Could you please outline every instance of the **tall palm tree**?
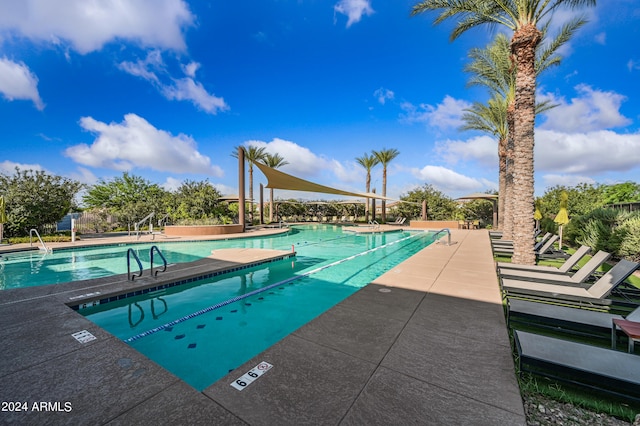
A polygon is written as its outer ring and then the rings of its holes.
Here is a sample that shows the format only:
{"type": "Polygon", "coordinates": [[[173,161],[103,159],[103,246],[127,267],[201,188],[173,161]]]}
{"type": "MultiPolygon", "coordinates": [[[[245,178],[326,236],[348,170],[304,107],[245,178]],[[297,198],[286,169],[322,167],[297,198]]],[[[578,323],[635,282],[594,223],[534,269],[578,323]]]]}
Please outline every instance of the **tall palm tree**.
{"type": "Polygon", "coordinates": [[[513,141],[513,182],[511,198],[513,202],[512,212],[514,249],[513,262],[524,264],[535,264],[535,254],[530,240],[535,225],[533,217],[534,207],[534,165],[533,161],[534,143],[536,75],[536,49],[542,39],[542,32],[537,26],[561,7],[576,8],[595,5],[597,0],[488,0],[484,1],[470,0],[425,0],[413,6],[412,15],[439,10],[441,14],[433,21],[438,24],[452,17],[458,18],[450,38],[454,40],[469,29],[482,25],[503,25],[513,31],[510,46],[511,57],[516,71],[513,126],[509,136],[513,141]]]}
{"type": "MultiPolygon", "coordinates": [[[[387,173],[387,167],[390,162],[401,153],[395,148],[389,149],[384,148],[379,151],[373,151],[373,155],[378,159],[379,163],[383,165],[382,188],[382,197],[385,197],[386,197],[387,173]]],[[[382,212],[381,215],[381,220],[383,223],[386,222],[386,200],[382,198],[381,205],[382,212]]]]}
{"type": "Polygon", "coordinates": [[[256,162],[260,162],[264,160],[266,153],[264,147],[259,147],[252,145],[245,147],[235,147],[234,151],[230,154],[235,158],[238,158],[238,148],[242,148],[244,151],[244,155],[245,159],[248,163],[249,179],[249,198],[251,207],[250,212],[251,221],[253,222],[253,205],[254,201],[253,194],[253,166],[256,162]]]}
{"type": "MultiPolygon", "coordinates": [[[[379,162],[378,158],[374,155],[371,155],[366,153],[362,156],[355,159],[358,164],[365,168],[366,172],[366,192],[369,193],[371,189],[370,187],[371,183],[371,172],[372,168],[376,166],[379,162]]],[[[365,203],[365,219],[368,223],[369,219],[369,204],[368,199],[365,203]]]]}
{"type": "MultiPolygon", "coordinates": [[[[474,102],[471,107],[465,110],[462,119],[465,124],[461,128],[461,130],[476,130],[490,134],[498,139],[499,174],[498,229],[503,229],[504,225],[505,207],[505,202],[507,195],[507,186],[506,182],[507,172],[507,144],[508,136],[507,113],[508,101],[496,92],[490,100],[485,104],[478,102],[474,102]]],[[[505,238],[512,239],[505,235],[505,238]]]]}
{"type": "MultiPolygon", "coordinates": [[[[515,94],[515,68],[511,65],[509,39],[500,32],[489,46],[483,49],[477,48],[471,49],[469,57],[473,60],[465,66],[465,71],[471,74],[468,86],[483,86],[488,88],[492,97],[486,106],[477,102],[463,114],[464,125],[461,130],[478,130],[498,137],[499,173],[499,228],[504,230],[505,238],[512,239],[512,216],[506,202],[512,199],[509,195],[512,179],[512,160],[509,155],[512,147],[508,142],[508,123],[513,121],[507,115],[507,111],[512,111],[515,94]]],[[[536,61],[536,74],[560,63],[561,57],[555,54],[559,47],[567,42],[584,21],[575,21],[564,27],[555,39],[548,43],[538,45],[536,61]]],[[[555,107],[548,101],[536,103],[536,115],[555,107]]],[[[541,30],[545,39],[548,29],[548,25],[541,30]]]]}
{"type": "MultiPolygon", "coordinates": [[[[279,154],[274,154],[266,153],[264,159],[264,164],[271,168],[276,169],[285,165],[290,164],[279,154]]],[[[273,216],[274,206],[273,202],[274,196],[274,189],[270,188],[269,218],[269,222],[273,222],[273,216]]]]}

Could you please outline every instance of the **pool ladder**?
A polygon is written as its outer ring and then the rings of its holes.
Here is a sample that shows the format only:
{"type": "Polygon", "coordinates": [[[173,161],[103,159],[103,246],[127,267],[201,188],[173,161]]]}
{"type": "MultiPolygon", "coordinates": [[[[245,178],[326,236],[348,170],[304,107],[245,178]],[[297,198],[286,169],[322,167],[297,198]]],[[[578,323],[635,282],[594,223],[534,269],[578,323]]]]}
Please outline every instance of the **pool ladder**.
{"type": "Polygon", "coordinates": [[[34,232],[40,242],[41,246],[39,249],[44,251],[47,253],[52,252],[52,249],[48,248],[44,242],[36,229],[31,229],[29,234],[30,240],[30,244],[32,247],[32,239],[34,232]]]}
{"type": "Polygon", "coordinates": [[[451,233],[449,229],[447,228],[443,228],[435,233],[433,236],[433,240],[435,241],[437,236],[441,233],[446,232],[448,235],[448,240],[447,244],[449,247],[452,243],[451,242],[451,233]]]}
{"type": "MultiPolygon", "coordinates": [[[[156,277],[159,272],[165,272],[167,268],[167,263],[166,259],[160,250],[155,244],[150,249],[150,276],[156,277]],[[163,264],[163,269],[154,271],[154,252],[158,254],[162,260],[163,264]]],[[[143,269],[142,264],[138,256],[135,251],[131,247],[127,251],[127,262],[128,280],[132,281],[136,278],[143,276],[143,269]],[[139,270],[137,274],[131,272],[131,256],[137,262],[139,270]]]]}

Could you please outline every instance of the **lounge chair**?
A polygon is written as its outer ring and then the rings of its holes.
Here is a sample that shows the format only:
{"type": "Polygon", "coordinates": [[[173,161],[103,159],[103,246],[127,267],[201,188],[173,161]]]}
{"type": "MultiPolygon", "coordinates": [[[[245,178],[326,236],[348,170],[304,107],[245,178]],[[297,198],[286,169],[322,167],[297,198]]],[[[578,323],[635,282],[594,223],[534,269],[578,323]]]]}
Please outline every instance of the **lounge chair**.
{"type": "Polygon", "coordinates": [[[590,247],[583,245],[559,267],[540,265],[525,265],[508,262],[497,262],[497,266],[498,270],[509,269],[537,272],[543,272],[565,274],[572,270],[575,265],[586,255],[591,251],[590,247]]]}
{"type": "Polygon", "coordinates": [[[584,287],[562,284],[554,284],[530,281],[512,280],[502,279],[502,289],[505,297],[521,297],[551,300],[556,301],[574,302],[596,304],[610,304],[611,301],[603,301],[607,296],[636,270],[640,264],[622,259],[599,279],[588,287],[584,287]]]}
{"type": "Polygon", "coordinates": [[[611,254],[603,251],[599,251],[583,266],[572,275],[559,273],[542,272],[502,268],[498,272],[503,280],[509,279],[522,280],[579,285],[585,282],[595,271],[611,257],[611,254]]]}
{"type": "MultiPolygon", "coordinates": [[[[560,238],[556,235],[552,235],[551,237],[547,239],[543,244],[541,240],[534,247],[534,251],[536,256],[540,256],[552,250],[553,248],[553,244],[560,238]]],[[[494,254],[499,255],[504,255],[509,256],[513,255],[514,249],[511,247],[498,247],[494,246],[493,249],[494,254]]]]}
{"type": "Polygon", "coordinates": [[[526,332],[515,329],[514,334],[515,345],[518,353],[519,371],[533,373],[615,395],[620,398],[640,401],[640,357],[636,355],[584,344],[526,332]]]}
{"type": "Polygon", "coordinates": [[[561,330],[576,334],[594,337],[603,336],[607,337],[611,336],[611,347],[616,349],[616,331],[613,327],[613,319],[640,322],[640,305],[624,316],[607,312],[589,310],[566,306],[516,299],[509,299],[507,305],[508,311],[507,320],[510,325],[519,324],[549,328],[555,331],[561,330]]]}
{"type": "MultiPolygon", "coordinates": [[[[513,247],[513,240],[508,240],[496,239],[491,241],[492,246],[502,246],[513,247]]],[[[549,232],[545,233],[538,241],[537,238],[538,234],[539,236],[539,232],[535,234],[534,235],[534,240],[536,240],[535,244],[539,244],[541,245],[545,243],[553,234],[549,232]]]]}

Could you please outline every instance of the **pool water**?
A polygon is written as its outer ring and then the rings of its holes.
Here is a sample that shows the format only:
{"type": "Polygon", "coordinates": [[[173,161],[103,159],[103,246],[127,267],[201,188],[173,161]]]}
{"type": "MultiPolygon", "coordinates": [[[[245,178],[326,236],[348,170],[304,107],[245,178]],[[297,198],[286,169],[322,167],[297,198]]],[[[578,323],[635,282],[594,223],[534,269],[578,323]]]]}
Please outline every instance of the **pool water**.
{"type": "MultiPolygon", "coordinates": [[[[132,248],[141,261],[144,269],[150,268],[149,257],[150,248],[156,244],[169,263],[191,262],[210,255],[212,250],[218,248],[260,248],[290,250],[293,244],[297,249],[303,247],[311,253],[315,245],[330,239],[340,239],[345,243],[339,247],[346,249],[349,244],[360,244],[360,240],[349,239],[354,234],[343,233],[340,226],[326,225],[306,225],[308,226],[293,227],[289,233],[267,237],[232,239],[228,240],[188,242],[168,242],[160,240],[152,243],[121,244],[79,248],[58,249],[50,253],[39,251],[19,252],[0,255],[0,289],[38,286],[98,278],[127,272],[127,249],[132,248]]],[[[137,266],[132,258],[132,270],[137,266]]],[[[388,238],[379,234],[376,238],[388,238]]]]}
{"type": "MultiPolygon", "coordinates": [[[[332,307],[383,273],[433,242],[433,234],[400,232],[385,234],[356,235],[342,232],[339,228],[328,227],[314,230],[302,228],[282,239],[281,243],[295,244],[298,255],[293,259],[278,261],[145,295],[134,297],[79,310],[89,319],[129,344],[199,390],[204,389],[240,365],[332,307]]],[[[272,248],[284,248],[277,243],[272,248]]]]}

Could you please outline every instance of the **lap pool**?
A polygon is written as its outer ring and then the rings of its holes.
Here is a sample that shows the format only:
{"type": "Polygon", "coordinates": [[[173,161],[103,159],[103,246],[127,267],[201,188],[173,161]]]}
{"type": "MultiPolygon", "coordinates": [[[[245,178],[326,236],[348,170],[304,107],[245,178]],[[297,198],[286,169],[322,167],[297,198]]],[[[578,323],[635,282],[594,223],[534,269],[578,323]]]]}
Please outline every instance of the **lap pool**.
{"type": "MultiPolygon", "coordinates": [[[[328,225],[294,227],[285,235],[256,239],[252,238],[222,241],[158,244],[169,263],[195,260],[208,255],[217,248],[235,248],[242,247],[290,250],[293,244],[297,253],[294,258],[269,263],[129,298],[80,309],[80,313],[176,375],[198,390],[203,390],[225,375],[349,296],[385,272],[433,242],[435,234],[428,232],[397,232],[382,234],[357,234],[345,232],[339,227],[328,225]]],[[[118,253],[119,262],[110,261],[100,265],[99,269],[115,269],[114,263],[122,263],[127,249],[120,246],[118,253]]],[[[113,248],[103,247],[98,254],[91,251],[75,256],[94,257],[107,256],[113,248]]],[[[141,259],[148,248],[142,245],[139,249],[141,259]]],[[[51,269],[64,269],[58,261],[51,269]]],[[[112,273],[126,272],[126,268],[112,273]]]]}

